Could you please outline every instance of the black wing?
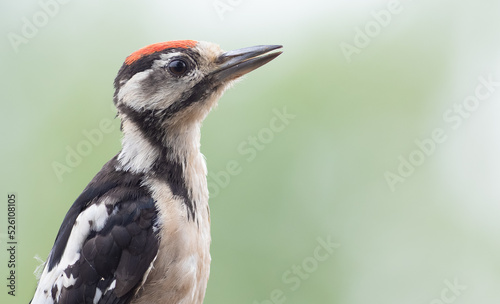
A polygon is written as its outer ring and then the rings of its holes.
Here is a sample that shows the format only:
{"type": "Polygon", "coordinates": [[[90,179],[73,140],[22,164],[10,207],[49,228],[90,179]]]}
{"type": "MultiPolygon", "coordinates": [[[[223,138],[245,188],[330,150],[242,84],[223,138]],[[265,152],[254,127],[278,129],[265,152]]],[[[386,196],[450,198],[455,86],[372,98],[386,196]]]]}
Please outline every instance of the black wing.
{"type": "Polygon", "coordinates": [[[120,171],[115,169],[117,162],[115,157],[103,167],[71,207],[62,224],[32,302],[45,301],[50,298],[55,303],[128,303],[140,286],[158,251],[158,241],[156,230],[157,211],[154,200],[142,185],[143,175],[120,171]]]}

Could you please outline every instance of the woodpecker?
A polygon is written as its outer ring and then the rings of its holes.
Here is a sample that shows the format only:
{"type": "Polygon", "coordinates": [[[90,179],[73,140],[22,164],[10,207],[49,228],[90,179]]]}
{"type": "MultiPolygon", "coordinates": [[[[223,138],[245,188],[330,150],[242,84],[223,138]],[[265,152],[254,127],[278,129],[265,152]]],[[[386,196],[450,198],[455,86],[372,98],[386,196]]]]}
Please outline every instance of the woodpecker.
{"type": "Polygon", "coordinates": [[[202,122],[226,89],[239,77],[269,62],[281,54],[280,45],[262,45],[224,52],[214,43],[189,40],[179,40],[149,45],[127,56],[114,81],[115,92],[113,99],[123,134],[121,151],[106,164],[89,183],[67,212],[46,262],[31,304],[75,303],[194,304],[203,302],[210,269],[210,218],[205,160],[200,151],[200,128],[202,122]]]}

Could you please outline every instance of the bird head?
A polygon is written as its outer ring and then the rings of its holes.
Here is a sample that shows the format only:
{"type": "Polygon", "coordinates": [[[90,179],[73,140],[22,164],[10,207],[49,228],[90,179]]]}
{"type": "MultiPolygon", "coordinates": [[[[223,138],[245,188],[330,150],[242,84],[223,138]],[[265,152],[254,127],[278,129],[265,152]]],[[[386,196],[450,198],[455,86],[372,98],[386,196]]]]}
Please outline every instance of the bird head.
{"type": "Polygon", "coordinates": [[[276,58],[282,52],[270,52],[282,47],[278,45],[268,45],[251,47],[225,52],[217,44],[188,40],[182,40],[159,43],[147,46],[133,53],[127,57],[115,80],[115,88],[114,101],[123,125],[123,121],[130,121],[151,137],[161,140],[165,132],[176,133],[181,132],[190,126],[195,125],[203,120],[227,87],[236,79],[276,58]]]}

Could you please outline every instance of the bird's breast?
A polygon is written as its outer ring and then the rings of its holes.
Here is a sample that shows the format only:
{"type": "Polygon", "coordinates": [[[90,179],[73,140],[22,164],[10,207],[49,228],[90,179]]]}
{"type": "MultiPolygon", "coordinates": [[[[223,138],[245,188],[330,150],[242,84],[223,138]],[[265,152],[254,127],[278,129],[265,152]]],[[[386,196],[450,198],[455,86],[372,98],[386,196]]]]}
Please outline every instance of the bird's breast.
{"type": "MultiPolygon", "coordinates": [[[[150,188],[152,195],[156,202],[158,210],[158,228],[159,246],[158,253],[140,291],[134,303],[202,303],[204,297],[210,269],[210,225],[208,203],[208,192],[203,189],[196,189],[201,193],[206,193],[206,195],[197,195],[194,200],[196,214],[195,218],[189,217],[187,208],[183,198],[173,194],[168,184],[158,179],[149,181],[147,186],[150,188]]],[[[198,185],[206,187],[206,179],[202,176],[205,180],[198,185]]]]}

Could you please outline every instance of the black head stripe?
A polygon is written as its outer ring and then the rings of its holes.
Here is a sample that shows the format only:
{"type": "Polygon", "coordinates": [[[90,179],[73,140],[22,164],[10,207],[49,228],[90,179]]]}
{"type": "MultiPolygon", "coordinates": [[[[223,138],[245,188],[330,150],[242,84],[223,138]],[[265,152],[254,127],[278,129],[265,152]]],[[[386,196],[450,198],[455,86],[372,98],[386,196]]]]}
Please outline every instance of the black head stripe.
{"type": "Polygon", "coordinates": [[[189,92],[185,92],[183,96],[179,100],[175,102],[167,108],[164,114],[164,118],[169,118],[173,116],[177,113],[191,106],[195,103],[205,101],[213,92],[218,90],[218,86],[214,86],[214,82],[211,76],[206,76],[192,88],[189,92]]]}

